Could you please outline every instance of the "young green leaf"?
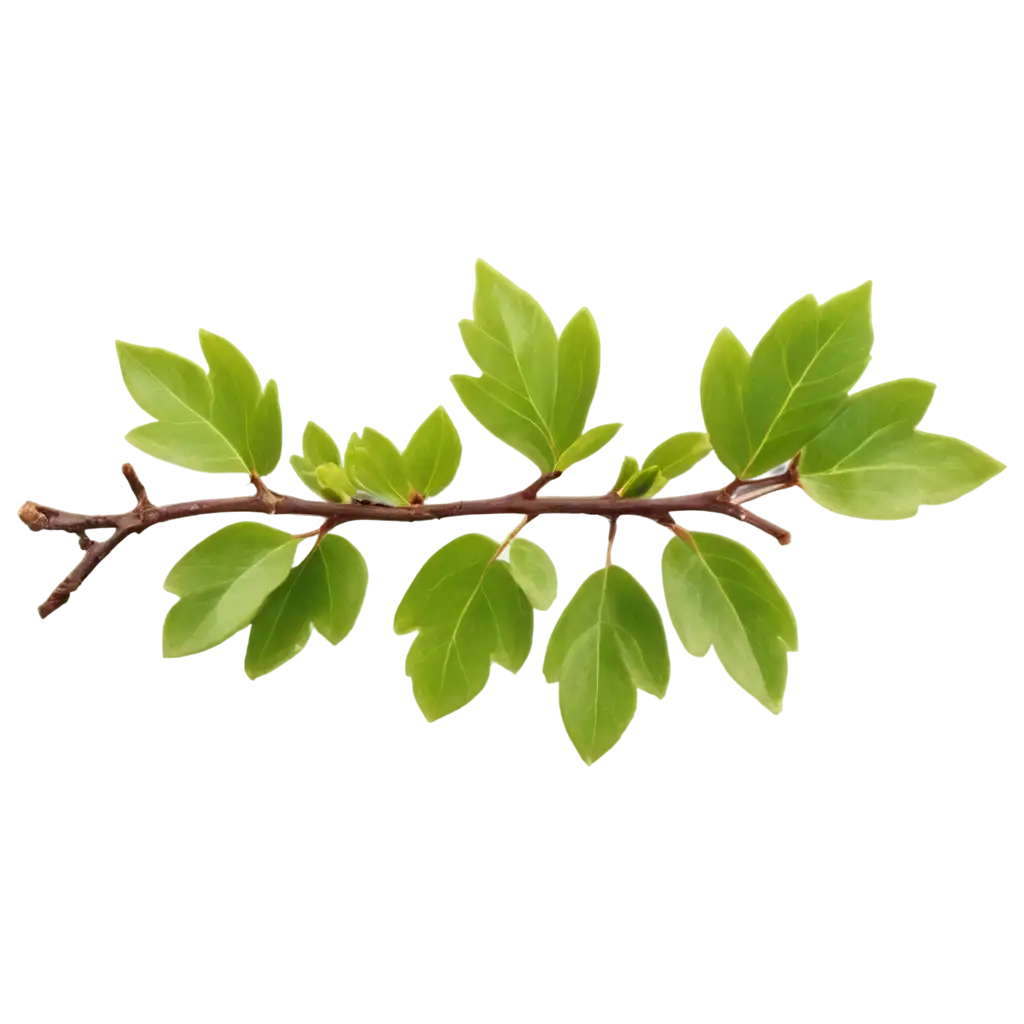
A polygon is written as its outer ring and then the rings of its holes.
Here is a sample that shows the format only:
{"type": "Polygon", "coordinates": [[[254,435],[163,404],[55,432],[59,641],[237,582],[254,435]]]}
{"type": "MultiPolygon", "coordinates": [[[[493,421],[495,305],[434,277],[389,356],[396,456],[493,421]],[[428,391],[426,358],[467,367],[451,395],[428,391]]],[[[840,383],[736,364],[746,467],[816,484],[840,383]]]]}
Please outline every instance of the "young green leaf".
{"type": "Polygon", "coordinates": [[[752,354],[744,388],[743,407],[752,449],[739,477],[753,478],[788,460],[825,426],[841,405],[849,388],[859,379],[869,362],[873,338],[870,307],[871,287],[870,281],[854,290],[838,295],[819,307],[813,296],[805,296],[787,309],[764,336],[752,354]]]}
{"type": "Polygon", "coordinates": [[[480,259],[476,262],[476,286],[473,303],[473,321],[477,327],[506,350],[515,368],[502,382],[528,399],[536,411],[541,422],[551,423],[557,380],[557,337],[549,319],[535,299],[480,259]]]}
{"type": "Polygon", "coordinates": [[[342,464],[341,454],[338,446],[329,433],[313,421],[309,421],[304,431],[302,441],[303,455],[314,467],[326,463],[342,464]]]}
{"type": "Polygon", "coordinates": [[[492,560],[500,547],[497,542],[478,534],[467,535],[450,542],[428,559],[410,585],[395,614],[394,627],[397,634],[419,631],[408,652],[405,671],[412,679],[414,697],[428,722],[453,712],[473,699],[486,685],[492,661],[515,673],[524,664],[532,642],[533,612],[527,597],[514,581],[507,563],[492,560]]]}
{"type": "Polygon", "coordinates": [[[557,578],[555,568],[550,558],[543,549],[534,543],[524,538],[516,538],[511,542],[509,550],[509,567],[515,581],[525,594],[533,607],[541,611],[549,609],[557,594],[557,578]]]}
{"type": "Polygon", "coordinates": [[[631,456],[626,456],[623,461],[621,468],[612,490],[621,494],[622,488],[638,473],[640,468],[637,460],[631,456]]]}
{"type": "Polygon", "coordinates": [[[197,364],[164,349],[132,345],[118,340],[116,347],[123,378],[128,391],[141,408],[158,421],[133,429],[126,439],[141,450],[158,458],[199,471],[220,472],[246,472],[246,463],[212,421],[212,393],[207,375],[197,364]]]}
{"type": "Polygon", "coordinates": [[[733,333],[726,328],[719,332],[712,345],[703,368],[700,384],[701,406],[706,429],[715,452],[721,462],[738,477],[750,458],[750,439],[743,408],[743,390],[750,362],[749,354],[733,333]]]}
{"type": "Polygon", "coordinates": [[[659,466],[649,466],[635,474],[623,485],[619,491],[620,496],[624,498],[641,498],[647,496],[658,480],[660,473],[659,466]]]}
{"type": "Polygon", "coordinates": [[[588,414],[597,386],[600,368],[600,342],[597,326],[589,310],[584,307],[577,312],[564,328],[558,342],[558,371],[555,407],[551,425],[551,431],[556,450],[563,454],[583,434],[588,414]]]}
{"type": "Polygon", "coordinates": [[[319,493],[328,500],[344,503],[349,503],[357,488],[347,475],[343,468],[334,463],[327,462],[315,467],[315,478],[319,489],[319,493]]]}
{"type": "Polygon", "coordinates": [[[177,657],[200,652],[219,644],[252,621],[263,602],[287,577],[298,542],[296,538],[261,523],[236,523],[218,531],[190,550],[171,570],[164,584],[165,589],[181,598],[170,610],[164,623],[163,644],[165,657],[177,657]]]}
{"type": "Polygon", "coordinates": [[[351,480],[377,500],[391,505],[402,506],[409,504],[410,488],[401,453],[389,439],[372,428],[365,428],[362,437],[353,434],[345,459],[345,471],[351,480]]]}
{"type": "Polygon", "coordinates": [[[444,490],[453,480],[460,464],[462,448],[457,430],[443,407],[438,407],[426,419],[414,433],[402,455],[407,480],[410,487],[424,497],[434,496],[444,490]]]}
{"type": "Polygon", "coordinates": [[[362,605],[367,583],[366,564],[358,550],[343,538],[328,534],[300,564],[292,569],[284,583],[274,591],[260,609],[251,626],[245,662],[246,673],[253,679],[273,671],[302,651],[314,627],[335,646],[352,628],[362,605]]]}
{"type": "Polygon", "coordinates": [[[557,457],[552,439],[545,425],[538,420],[527,399],[486,373],[479,378],[456,374],[449,378],[461,400],[471,414],[491,433],[528,458],[544,473],[553,470],[557,457]]]}
{"type": "Polygon", "coordinates": [[[712,534],[692,533],[693,546],[677,538],[670,541],[664,551],[662,567],[666,601],[672,622],[687,652],[702,658],[712,644],[729,675],[773,713],[781,712],[787,673],[787,651],[797,650],[797,627],[789,604],[761,562],[747,548],[727,538],[712,534]]]}
{"type": "Polygon", "coordinates": [[[280,459],[282,444],[282,422],[277,383],[272,379],[267,384],[256,406],[250,425],[250,443],[256,472],[261,476],[266,476],[275,469],[280,459]]]}
{"type": "Polygon", "coordinates": [[[549,682],[559,682],[559,702],[565,729],[584,762],[591,765],[617,742],[635,714],[637,687],[662,698],[667,690],[670,668],[664,629],[657,608],[642,586],[627,571],[612,565],[593,574],[582,585],[563,612],[552,633],[545,656],[544,673],[549,682]]]}
{"type": "Polygon", "coordinates": [[[675,435],[659,445],[649,454],[643,465],[644,470],[656,465],[666,481],[676,478],[689,470],[704,458],[711,450],[710,439],[706,433],[696,432],[686,432],[675,435]]]}
{"type": "Polygon", "coordinates": [[[617,423],[599,425],[589,430],[578,438],[564,450],[557,461],[555,468],[560,471],[564,471],[572,465],[589,457],[605,446],[618,432],[623,424],[617,423]]]}
{"type": "Polygon", "coordinates": [[[224,338],[201,329],[199,335],[201,347],[210,369],[209,376],[213,396],[212,415],[214,423],[240,454],[248,467],[254,467],[255,461],[250,446],[249,430],[262,394],[262,390],[259,379],[250,363],[238,349],[224,338]]]}

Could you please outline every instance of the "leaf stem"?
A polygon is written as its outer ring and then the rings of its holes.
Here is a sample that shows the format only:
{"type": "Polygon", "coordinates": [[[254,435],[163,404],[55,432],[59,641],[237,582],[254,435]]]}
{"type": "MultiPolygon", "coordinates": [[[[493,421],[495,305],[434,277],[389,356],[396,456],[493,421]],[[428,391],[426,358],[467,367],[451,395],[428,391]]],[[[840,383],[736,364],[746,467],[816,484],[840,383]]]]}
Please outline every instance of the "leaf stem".
{"type": "Polygon", "coordinates": [[[784,474],[759,480],[735,482],[722,489],[675,497],[623,498],[614,493],[587,497],[539,497],[537,492],[547,483],[561,475],[558,471],[547,472],[523,491],[493,498],[404,506],[355,501],[348,504],[298,498],[273,492],[253,473],[257,494],[239,497],[203,499],[160,506],[152,503],[130,463],[121,468],[137,501],[127,513],[92,515],[64,511],[29,501],[19,509],[19,517],[33,531],[62,531],[77,535],[86,554],[38,610],[43,619],[64,604],[105,557],[129,535],[139,533],[156,524],[195,516],[231,513],[313,516],[325,520],[316,533],[323,535],[343,523],[362,520],[409,523],[467,516],[520,514],[523,519],[499,550],[499,554],[526,523],[540,515],[582,514],[603,516],[613,520],[628,514],[662,523],[674,512],[703,512],[727,515],[767,533],[783,544],[791,542],[790,532],[752,513],[743,503],[798,483],[795,458],[784,474]],[[114,533],[103,541],[91,541],[85,531],[111,528],[114,533]]]}

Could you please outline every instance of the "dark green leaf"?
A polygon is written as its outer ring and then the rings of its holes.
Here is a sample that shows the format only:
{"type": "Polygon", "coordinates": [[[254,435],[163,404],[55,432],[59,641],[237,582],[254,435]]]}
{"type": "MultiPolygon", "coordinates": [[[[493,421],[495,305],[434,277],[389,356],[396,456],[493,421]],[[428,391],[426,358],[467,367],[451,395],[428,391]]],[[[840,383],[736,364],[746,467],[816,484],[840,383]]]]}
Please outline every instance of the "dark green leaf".
{"type": "Polygon", "coordinates": [[[564,454],[584,431],[587,417],[596,390],[600,368],[600,342],[597,326],[589,310],[584,308],[576,313],[563,330],[558,343],[558,373],[556,399],[551,431],[556,450],[564,454]]]}
{"type": "Polygon", "coordinates": [[[713,343],[702,370],[700,390],[703,418],[713,448],[720,461],[738,477],[750,458],[750,440],[743,409],[743,391],[751,357],[730,329],[722,329],[713,343]]]}
{"type": "Polygon", "coordinates": [[[620,496],[624,498],[641,498],[647,496],[650,491],[657,483],[660,473],[659,466],[649,466],[635,474],[619,491],[620,496]]]}
{"type": "Polygon", "coordinates": [[[685,648],[692,655],[702,657],[713,643],[718,657],[730,676],[773,713],[781,712],[787,673],[787,651],[797,650],[797,625],[787,601],[761,562],[747,548],[727,538],[712,534],[692,533],[693,546],[677,538],[670,541],[663,555],[663,578],[669,615],[685,648]]]}
{"type": "Polygon", "coordinates": [[[563,451],[556,464],[556,469],[563,471],[572,465],[589,457],[605,446],[618,432],[622,425],[618,423],[599,425],[590,429],[563,451]]]}
{"type": "Polygon", "coordinates": [[[560,682],[559,699],[563,722],[573,744],[585,762],[591,764],[615,745],[634,715],[638,687],[661,698],[666,692],[670,668],[664,629],[657,608],[642,586],[627,571],[612,565],[593,574],[582,585],[563,612],[552,633],[544,660],[544,673],[549,682],[560,682]]]}
{"type": "Polygon", "coordinates": [[[196,653],[217,645],[250,623],[269,594],[286,580],[298,542],[297,538],[258,523],[237,523],[216,532],[188,552],[171,570],[164,584],[166,589],[181,598],[166,616],[163,638],[165,657],[176,657],[196,653]]]}
{"type": "Polygon", "coordinates": [[[525,594],[533,607],[539,610],[547,610],[554,601],[557,593],[557,578],[555,568],[549,557],[544,550],[532,542],[522,538],[516,538],[511,543],[509,550],[509,562],[510,570],[515,581],[525,594]]]}
{"type": "Polygon", "coordinates": [[[813,296],[805,296],[782,314],[759,343],[751,357],[743,395],[744,412],[751,441],[751,453],[739,476],[753,478],[793,457],[837,412],[849,388],[860,378],[869,361],[873,338],[870,307],[871,285],[869,281],[858,288],[835,297],[819,307],[813,296]]]}
{"type": "Polygon", "coordinates": [[[405,471],[409,486],[424,497],[434,496],[444,490],[453,480],[460,464],[462,448],[457,430],[443,407],[437,407],[414,433],[402,455],[405,471]]]}

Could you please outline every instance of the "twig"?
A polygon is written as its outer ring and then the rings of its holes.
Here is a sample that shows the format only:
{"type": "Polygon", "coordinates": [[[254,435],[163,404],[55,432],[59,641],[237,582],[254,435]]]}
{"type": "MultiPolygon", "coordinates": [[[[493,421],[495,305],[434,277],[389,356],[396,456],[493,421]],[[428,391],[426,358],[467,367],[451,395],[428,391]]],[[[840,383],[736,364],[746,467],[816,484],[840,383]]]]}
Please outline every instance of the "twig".
{"type": "Polygon", "coordinates": [[[68,512],[28,501],[19,510],[19,517],[33,531],[62,531],[77,535],[86,554],[38,610],[43,619],[62,605],[109,553],[131,534],[140,533],[158,523],[204,515],[231,513],[314,516],[325,520],[317,532],[321,536],[340,525],[351,521],[418,522],[465,516],[519,514],[524,520],[508,540],[528,521],[541,515],[583,514],[603,516],[613,520],[623,516],[635,516],[663,523],[674,512],[706,512],[731,516],[770,535],[783,544],[791,542],[790,532],[749,511],[743,503],[762,495],[793,486],[797,482],[795,459],[785,474],[760,480],[735,482],[724,489],[674,497],[622,499],[615,493],[590,497],[539,497],[537,491],[561,474],[557,471],[545,474],[523,491],[493,498],[397,507],[359,500],[346,504],[298,498],[270,491],[259,477],[253,477],[256,494],[231,498],[204,499],[161,506],[152,504],[130,463],[121,468],[136,498],[136,505],[126,513],[93,515],[68,512]],[[96,529],[113,529],[111,537],[95,542],[85,532],[96,529]]]}

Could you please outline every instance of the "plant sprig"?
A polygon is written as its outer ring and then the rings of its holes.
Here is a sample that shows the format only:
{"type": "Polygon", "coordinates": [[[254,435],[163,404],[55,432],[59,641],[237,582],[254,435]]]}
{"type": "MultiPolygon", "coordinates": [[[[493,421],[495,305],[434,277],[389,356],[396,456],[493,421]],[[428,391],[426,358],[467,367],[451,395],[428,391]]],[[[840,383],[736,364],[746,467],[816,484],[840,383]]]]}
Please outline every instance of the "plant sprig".
{"type": "Polygon", "coordinates": [[[276,381],[264,385],[242,353],[223,337],[199,331],[208,369],[167,350],[116,343],[123,378],[131,396],[154,420],[129,432],[126,440],[150,455],[197,471],[247,473],[255,494],[155,506],[130,463],[122,469],[137,501],[124,514],[82,515],[27,501],[18,512],[30,529],[76,533],[85,556],[38,609],[43,619],[62,605],[126,537],[175,519],[229,513],[311,516],[322,520],[316,529],[296,535],[253,521],[224,526],[186,553],[170,571],[164,587],[177,597],[164,623],[164,656],[179,657],[207,650],[249,626],[245,673],[256,679],[300,654],[314,630],[337,645],[355,625],[367,588],[368,567],[355,545],[333,531],[359,519],[409,523],[456,517],[518,513],[522,521],[504,541],[469,533],[436,550],[413,579],[394,616],[395,633],[416,633],[405,662],[415,698],[428,721],[447,715],[471,701],[486,685],[492,663],[517,673],[531,652],[535,612],[549,610],[557,595],[556,569],[548,554],[519,532],[540,515],[597,515],[611,524],[605,560],[565,606],[552,632],[542,670],[557,685],[563,723],[579,754],[589,765],[616,744],[635,713],[638,689],[660,698],[666,694],[671,665],[661,613],[637,580],[611,560],[616,523],[623,516],[640,517],[672,531],[661,562],[670,621],[688,653],[701,657],[712,647],[728,674],[770,711],[780,712],[797,631],[793,611],[763,564],[746,547],[720,535],[684,530],[673,514],[695,512],[729,515],[788,544],[789,532],[750,511],[746,503],[779,490],[798,486],[821,506],[841,514],[877,520],[913,517],[921,505],[949,502],[981,485],[1005,467],[966,442],[917,430],[935,386],[908,378],[849,393],[867,367],[873,342],[870,282],[821,304],[807,295],[784,311],[750,354],[727,328],[713,342],[699,383],[705,431],[683,431],[656,446],[642,463],[627,455],[607,494],[584,497],[541,496],[544,486],[612,441],[622,424],[585,425],[600,375],[600,341],[594,317],[582,308],[558,335],[537,301],[479,260],[472,318],[459,323],[464,345],[482,375],[451,377],[460,399],[484,428],[534,462],[541,475],[521,490],[487,500],[430,501],[454,482],[462,452],[459,434],[443,406],[432,411],[402,450],[373,427],[351,434],[344,451],[325,429],[310,420],[291,466],[318,501],[272,491],[264,481],[281,460],[282,426],[276,381]],[[713,451],[734,477],[719,489],[671,497],[654,497],[713,451]],[[102,542],[88,536],[96,528],[113,530],[102,542]],[[295,562],[304,539],[310,548],[295,562]]]}

